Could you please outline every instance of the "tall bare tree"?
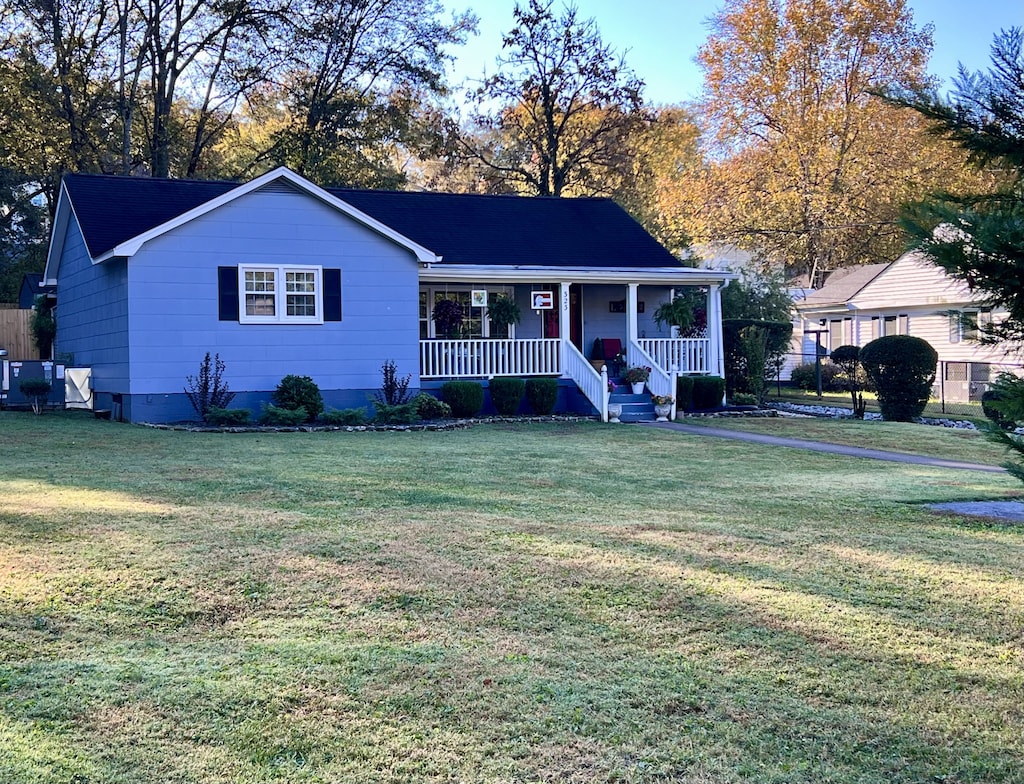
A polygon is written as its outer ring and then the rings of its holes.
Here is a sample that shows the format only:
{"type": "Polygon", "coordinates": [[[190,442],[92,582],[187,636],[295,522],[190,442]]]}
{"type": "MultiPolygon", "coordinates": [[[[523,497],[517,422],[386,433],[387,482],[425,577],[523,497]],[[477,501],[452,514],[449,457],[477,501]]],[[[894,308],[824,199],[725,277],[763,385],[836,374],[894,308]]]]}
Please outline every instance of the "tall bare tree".
{"type": "Polygon", "coordinates": [[[503,54],[498,59],[498,71],[469,96],[475,105],[469,132],[461,135],[461,152],[488,167],[518,188],[537,195],[557,196],[607,191],[606,174],[629,167],[629,157],[625,152],[625,140],[643,119],[642,82],[626,65],[623,56],[603,41],[593,19],[580,19],[577,7],[568,5],[560,16],[553,10],[553,0],[528,0],[527,5],[515,5],[515,27],[503,37],[503,54]],[[491,140],[491,144],[478,144],[480,138],[491,140]]]}

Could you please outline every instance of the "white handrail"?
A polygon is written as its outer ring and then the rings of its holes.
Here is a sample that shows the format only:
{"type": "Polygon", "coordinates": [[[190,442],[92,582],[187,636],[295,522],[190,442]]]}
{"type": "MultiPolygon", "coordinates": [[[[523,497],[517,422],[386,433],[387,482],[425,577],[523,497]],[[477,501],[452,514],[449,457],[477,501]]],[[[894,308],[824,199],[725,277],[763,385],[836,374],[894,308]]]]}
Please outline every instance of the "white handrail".
{"type": "Polygon", "coordinates": [[[571,341],[565,343],[565,374],[573,380],[581,391],[600,413],[603,422],[608,422],[608,383],[607,368],[603,366],[600,374],[571,341]]]}
{"type": "Polygon", "coordinates": [[[637,341],[639,346],[651,357],[655,364],[667,371],[675,370],[680,373],[710,373],[710,340],[706,338],[642,338],[637,341]]]}
{"type": "Polygon", "coordinates": [[[465,378],[503,376],[515,376],[562,375],[560,356],[560,340],[556,338],[519,340],[507,339],[444,339],[420,341],[420,378],[465,378]]]}
{"type": "Polygon", "coordinates": [[[639,366],[651,368],[647,385],[653,395],[671,397],[673,401],[671,415],[674,420],[676,413],[676,380],[677,374],[674,370],[668,371],[661,367],[640,345],[630,340],[627,345],[627,363],[629,367],[639,366]]]}

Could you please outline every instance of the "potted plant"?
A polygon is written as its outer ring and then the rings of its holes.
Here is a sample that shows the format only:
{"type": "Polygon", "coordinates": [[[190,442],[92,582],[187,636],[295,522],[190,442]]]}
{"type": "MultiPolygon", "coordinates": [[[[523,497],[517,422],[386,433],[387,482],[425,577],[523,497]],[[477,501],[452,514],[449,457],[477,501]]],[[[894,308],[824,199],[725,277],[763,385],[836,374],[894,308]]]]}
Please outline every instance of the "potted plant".
{"type": "Polygon", "coordinates": [[[657,308],[654,314],[654,319],[660,328],[666,325],[677,328],[678,336],[686,336],[698,327],[702,326],[699,322],[707,318],[703,312],[704,304],[704,297],[698,289],[688,289],[682,293],[677,295],[669,302],[664,303],[657,308]]]}
{"type": "Polygon", "coordinates": [[[650,377],[651,368],[646,366],[634,366],[627,369],[622,378],[631,385],[633,394],[642,394],[645,384],[650,377]]]}
{"type": "Polygon", "coordinates": [[[505,294],[498,294],[487,306],[487,316],[493,329],[497,332],[504,331],[505,336],[510,335],[510,325],[521,323],[521,312],[519,307],[512,298],[505,294]]]}
{"type": "Polygon", "coordinates": [[[440,299],[434,305],[432,315],[436,330],[442,336],[446,338],[454,338],[461,329],[465,313],[464,307],[458,301],[450,299],[440,299]]]}
{"type": "Polygon", "coordinates": [[[668,421],[668,417],[671,413],[674,398],[669,395],[652,395],[652,400],[655,410],[657,421],[668,421]]]}

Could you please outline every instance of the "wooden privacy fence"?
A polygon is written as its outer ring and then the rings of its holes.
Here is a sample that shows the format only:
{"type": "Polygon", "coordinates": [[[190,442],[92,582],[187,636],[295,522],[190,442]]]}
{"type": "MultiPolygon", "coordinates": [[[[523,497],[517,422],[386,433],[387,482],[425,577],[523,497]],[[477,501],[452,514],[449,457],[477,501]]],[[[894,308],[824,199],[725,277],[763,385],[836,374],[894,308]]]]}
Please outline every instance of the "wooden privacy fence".
{"type": "Polygon", "coordinates": [[[5,349],[9,360],[19,360],[40,359],[39,354],[33,342],[29,324],[32,311],[27,309],[0,309],[0,348],[5,349]]]}

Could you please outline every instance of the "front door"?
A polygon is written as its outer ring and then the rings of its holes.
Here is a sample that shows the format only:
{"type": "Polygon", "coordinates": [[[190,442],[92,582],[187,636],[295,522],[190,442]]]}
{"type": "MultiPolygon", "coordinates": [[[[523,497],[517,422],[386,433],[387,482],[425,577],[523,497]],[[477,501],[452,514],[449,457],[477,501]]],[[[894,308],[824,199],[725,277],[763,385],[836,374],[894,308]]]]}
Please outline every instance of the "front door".
{"type": "MultiPolygon", "coordinates": [[[[582,306],[581,285],[573,283],[570,287],[569,293],[570,301],[569,305],[570,315],[570,340],[582,353],[582,343],[583,339],[582,330],[582,306]]],[[[559,317],[560,311],[558,307],[545,311],[544,322],[544,338],[556,338],[560,336],[559,325],[559,317]]],[[[559,300],[558,295],[558,287],[550,286],[545,289],[553,292],[553,300],[557,304],[559,300]]]]}

